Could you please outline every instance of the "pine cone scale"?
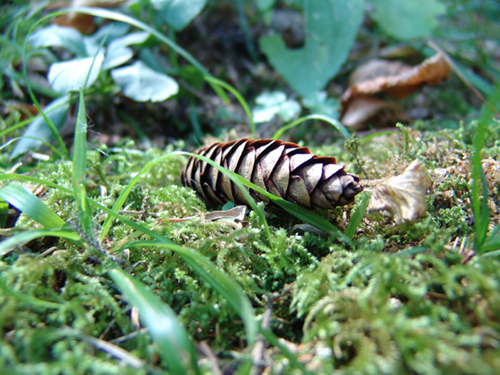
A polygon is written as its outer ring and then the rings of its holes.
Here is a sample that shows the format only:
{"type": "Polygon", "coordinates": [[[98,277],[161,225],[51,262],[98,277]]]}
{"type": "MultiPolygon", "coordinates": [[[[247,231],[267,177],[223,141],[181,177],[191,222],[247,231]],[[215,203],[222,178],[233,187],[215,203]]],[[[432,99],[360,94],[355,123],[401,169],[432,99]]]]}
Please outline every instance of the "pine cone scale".
{"type": "MultiPolygon", "coordinates": [[[[226,143],[217,143],[200,149],[198,153],[211,159],[216,163],[238,174],[263,189],[275,195],[309,209],[317,207],[327,209],[331,209],[337,206],[351,203],[362,188],[357,177],[346,173],[343,166],[337,165],[334,157],[319,157],[310,153],[309,149],[292,143],[286,143],[275,140],[258,140],[254,141],[243,139],[226,143]]],[[[183,184],[196,190],[201,198],[210,205],[221,204],[230,201],[244,204],[248,203],[242,192],[229,178],[210,165],[195,158],[191,157],[181,174],[181,180],[183,184]]],[[[254,191],[250,191],[255,199],[269,204],[270,200],[254,191]]]]}
{"type": "Polygon", "coordinates": [[[292,175],[291,177],[289,189],[287,193],[287,197],[296,202],[301,206],[308,208],[312,208],[311,205],[309,192],[307,190],[306,184],[303,179],[303,178],[297,175],[292,175]]]}
{"type": "Polygon", "coordinates": [[[289,158],[286,154],[278,163],[272,175],[271,174],[271,179],[279,194],[275,194],[282,197],[286,196],[287,191],[289,186],[290,168],[290,163],[289,158]]]}

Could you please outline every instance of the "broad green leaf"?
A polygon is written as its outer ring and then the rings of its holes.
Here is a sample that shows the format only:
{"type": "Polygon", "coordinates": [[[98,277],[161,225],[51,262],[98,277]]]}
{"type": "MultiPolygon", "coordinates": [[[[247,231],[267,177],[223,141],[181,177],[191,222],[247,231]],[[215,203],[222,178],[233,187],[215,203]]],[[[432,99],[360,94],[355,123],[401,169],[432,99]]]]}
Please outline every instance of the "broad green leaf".
{"type": "Polygon", "coordinates": [[[373,0],[375,11],[372,16],[373,18],[386,33],[400,40],[408,40],[420,38],[427,36],[437,25],[437,17],[445,13],[446,7],[441,3],[436,0],[373,0]]]}
{"type": "Polygon", "coordinates": [[[193,370],[199,375],[194,346],[184,327],[182,326],[173,310],[141,282],[119,268],[114,267],[108,270],[110,276],[124,295],[132,304],[138,308],[140,318],[142,323],[149,328],[149,332],[153,337],[160,349],[160,354],[162,358],[169,367],[169,373],[183,375],[193,370]]]}
{"type": "Polygon", "coordinates": [[[138,61],[131,65],[122,68],[112,69],[111,74],[116,83],[122,87],[124,95],[136,101],[141,102],[150,101],[154,102],[163,101],[178,93],[178,85],[176,81],[170,77],[162,73],[156,72],[140,61],[138,61]]]}
{"type": "Polygon", "coordinates": [[[115,40],[108,45],[104,61],[102,65],[102,69],[110,69],[115,67],[121,65],[129,60],[133,55],[133,50],[127,47],[130,45],[143,43],[148,38],[150,34],[146,32],[134,32],[127,35],[121,38],[115,40]]]}
{"type": "Polygon", "coordinates": [[[265,36],[259,40],[260,48],[266,55],[270,63],[283,77],[294,90],[305,98],[322,89],[330,79],[334,77],[347,58],[350,49],[354,42],[357,31],[363,19],[364,0],[354,0],[350,1],[338,0],[329,0],[319,1],[305,1],[304,6],[305,26],[305,45],[302,49],[288,50],[280,35],[265,36]]]}
{"type": "Polygon", "coordinates": [[[89,36],[83,37],[87,52],[87,56],[91,56],[95,55],[99,48],[103,45],[110,45],[113,41],[122,37],[126,35],[130,28],[130,25],[120,22],[113,22],[98,28],[98,30],[93,34],[89,36]]]}
{"type": "Polygon", "coordinates": [[[208,0],[151,0],[151,2],[155,8],[159,11],[161,16],[167,24],[173,27],[177,31],[184,29],[202,10],[208,0]]]}
{"type": "Polygon", "coordinates": [[[338,119],[339,115],[338,111],[340,107],[339,103],[333,98],[328,98],[326,91],[322,91],[314,93],[308,97],[302,100],[303,106],[309,109],[311,113],[320,115],[324,115],[329,117],[333,119],[338,119]]]}
{"type": "Polygon", "coordinates": [[[101,66],[104,59],[103,54],[100,54],[95,57],[80,58],[62,62],[57,62],[50,65],[48,76],[48,80],[55,91],[62,93],[67,93],[71,91],[78,91],[86,84],[85,88],[90,87],[96,80],[101,69],[101,66]]]}
{"type": "Polygon", "coordinates": [[[82,35],[76,30],[74,28],[58,26],[59,25],[49,25],[49,26],[39,29],[29,37],[29,41],[33,48],[46,47],[62,47],[73,53],[78,57],[83,57],[88,56],[82,35]]]}
{"type": "Polygon", "coordinates": [[[255,123],[260,123],[270,121],[275,115],[279,115],[285,122],[292,120],[298,113],[299,115],[301,109],[299,103],[294,100],[287,100],[285,93],[278,91],[273,92],[267,92],[260,95],[256,98],[257,107],[253,110],[252,115],[255,123]]]}
{"type": "MultiPolygon", "coordinates": [[[[54,12],[40,19],[34,26],[37,24],[53,17],[71,12],[77,12],[111,20],[122,22],[148,32],[162,42],[166,44],[170,48],[184,58],[197,69],[207,78],[213,78],[207,70],[189,53],[159,31],[142,22],[141,22],[134,18],[121,13],[101,8],[77,7],[69,7],[60,11],[54,12]]],[[[220,89],[219,85],[215,84],[207,79],[211,86],[220,98],[226,103],[230,102],[223,90],[220,89]]],[[[139,8],[132,5],[132,8],[138,9],[139,8]]]]}
{"type": "Polygon", "coordinates": [[[275,0],[257,0],[257,7],[259,11],[264,12],[268,10],[274,6],[275,2],[275,0]]]}
{"type": "MultiPolygon", "coordinates": [[[[42,116],[37,116],[26,129],[23,134],[23,137],[31,137],[39,139],[23,138],[16,144],[9,158],[14,158],[25,153],[30,150],[35,149],[41,146],[43,142],[50,142],[53,138],[52,133],[45,120],[42,116]]],[[[44,110],[45,114],[53,123],[57,130],[61,129],[66,119],[69,106],[69,95],[65,95],[51,102],[44,110]]]]}

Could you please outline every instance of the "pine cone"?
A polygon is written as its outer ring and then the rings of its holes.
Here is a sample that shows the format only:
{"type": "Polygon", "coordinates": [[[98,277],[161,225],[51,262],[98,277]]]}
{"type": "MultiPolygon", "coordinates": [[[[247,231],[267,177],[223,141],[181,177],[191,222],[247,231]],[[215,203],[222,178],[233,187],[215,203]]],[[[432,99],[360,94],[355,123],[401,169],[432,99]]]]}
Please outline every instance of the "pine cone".
{"type": "MultiPolygon", "coordinates": [[[[277,196],[311,210],[316,207],[324,209],[332,209],[337,206],[345,205],[353,202],[355,195],[364,190],[359,183],[359,178],[344,171],[344,167],[336,164],[336,159],[332,157],[319,157],[311,153],[308,148],[300,147],[296,144],[267,139],[254,141],[246,139],[224,143],[216,143],[202,148],[196,152],[211,159],[220,165],[240,175],[265,190],[277,196]]],[[[191,156],[181,174],[181,181],[183,185],[193,188],[206,203],[211,206],[220,205],[230,201],[240,204],[248,204],[242,192],[231,182],[229,178],[208,164],[191,156]]],[[[269,205],[269,199],[252,190],[251,195],[258,201],[262,201],[269,205]]]]}

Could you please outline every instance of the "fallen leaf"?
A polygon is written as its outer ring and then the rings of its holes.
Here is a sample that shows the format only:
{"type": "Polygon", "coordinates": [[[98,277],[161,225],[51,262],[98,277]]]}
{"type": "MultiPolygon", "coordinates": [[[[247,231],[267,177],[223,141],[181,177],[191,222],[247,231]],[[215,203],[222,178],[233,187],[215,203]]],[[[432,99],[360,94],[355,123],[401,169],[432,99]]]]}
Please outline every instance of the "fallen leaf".
{"type": "Polygon", "coordinates": [[[233,219],[237,221],[243,221],[245,218],[247,207],[244,205],[238,205],[231,209],[224,211],[213,211],[205,215],[205,220],[209,221],[213,221],[221,219],[233,219]]]}
{"type": "Polygon", "coordinates": [[[353,71],[349,77],[349,87],[371,80],[381,77],[397,76],[406,73],[412,69],[412,67],[398,61],[392,61],[379,59],[375,59],[361,65],[353,71]]]}
{"type": "Polygon", "coordinates": [[[392,126],[398,122],[409,122],[410,118],[397,105],[368,97],[372,95],[383,92],[397,99],[402,99],[415,91],[423,85],[433,85],[450,76],[451,68],[442,53],[438,53],[432,57],[427,59],[418,66],[413,67],[397,62],[382,60],[373,60],[361,66],[352,73],[349,80],[350,86],[344,93],[341,98],[342,109],[340,118],[342,123],[357,130],[362,130],[367,122],[376,127],[392,126]]]}
{"type": "MultiPolygon", "coordinates": [[[[97,29],[97,25],[94,22],[94,17],[90,15],[76,12],[68,12],[68,13],[57,16],[51,22],[61,26],[71,27],[79,31],[84,34],[91,34],[97,29]]],[[[51,10],[65,9],[71,7],[88,7],[109,8],[113,8],[118,6],[125,1],[123,0],[73,0],[69,1],[60,1],[49,3],[46,7],[46,9],[51,10]]]]}
{"type": "MultiPolygon", "coordinates": [[[[342,96],[341,101],[344,106],[357,95],[371,95],[381,92],[385,92],[397,99],[401,99],[409,95],[423,85],[433,85],[445,79],[449,78],[451,70],[450,66],[441,53],[438,53],[432,57],[425,60],[419,65],[409,69],[403,65],[391,62],[387,62],[386,66],[383,70],[380,63],[375,64],[376,68],[374,71],[384,72],[384,74],[357,83],[350,87],[342,96]]],[[[352,74],[361,75],[358,72],[352,74]]]]}
{"type": "Polygon", "coordinates": [[[201,218],[203,222],[204,221],[214,221],[224,219],[228,219],[237,221],[241,221],[245,220],[246,213],[247,207],[244,205],[238,205],[231,209],[223,211],[213,211],[209,213],[205,214],[201,214],[184,218],[168,218],[169,222],[182,222],[190,220],[197,218],[201,218]]]}
{"type": "Polygon", "coordinates": [[[412,120],[398,104],[365,96],[358,96],[353,99],[342,118],[342,124],[355,130],[362,130],[365,128],[365,124],[369,124],[376,128],[382,128],[391,127],[398,122],[404,123],[408,123],[412,120]]]}
{"type": "Polygon", "coordinates": [[[425,194],[427,189],[430,185],[431,181],[426,172],[418,160],[414,160],[401,175],[392,177],[381,183],[376,186],[372,195],[368,208],[368,213],[386,210],[391,212],[397,224],[407,221],[412,221],[417,219],[425,214],[427,210],[425,199],[425,194]]]}

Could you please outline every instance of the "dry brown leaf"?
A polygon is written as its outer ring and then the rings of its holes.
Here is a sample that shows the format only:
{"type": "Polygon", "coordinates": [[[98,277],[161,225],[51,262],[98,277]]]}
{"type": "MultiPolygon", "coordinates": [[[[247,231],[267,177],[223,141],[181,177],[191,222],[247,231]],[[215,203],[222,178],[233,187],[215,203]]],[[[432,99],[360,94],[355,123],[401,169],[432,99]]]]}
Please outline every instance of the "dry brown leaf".
{"type": "MultiPolygon", "coordinates": [[[[374,73],[378,71],[384,73],[377,76],[361,82],[359,81],[348,89],[342,96],[341,100],[344,110],[351,100],[358,95],[371,95],[381,92],[385,92],[397,99],[401,99],[410,94],[423,85],[433,85],[450,76],[451,68],[441,53],[437,53],[436,55],[423,61],[421,64],[410,69],[404,65],[392,62],[387,62],[385,69],[380,62],[374,64],[375,68],[372,67],[374,73]]],[[[363,73],[352,73],[360,76],[367,76],[367,72],[363,73]]]]}
{"type": "Polygon", "coordinates": [[[414,160],[401,175],[395,176],[390,178],[376,186],[372,195],[368,208],[368,213],[379,211],[386,210],[392,213],[397,224],[407,221],[412,221],[424,215],[427,210],[425,199],[426,190],[430,186],[431,181],[426,172],[418,160],[414,160]]]}
{"type": "Polygon", "coordinates": [[[391,126],[398,122],[408,123],[410,119],[399,106],[395,104],[367,97],[380,92],[384,92],[397,99],[402,99],[416,90],[423,85],[433,85],[450,76],[451,68],[442,53],[438,53],[414,68],[401,63],[383,60],[373,60],[361,66],[354,71],[349,79],[350,87],[343,94],[341,100],[342,106],[341,121],[344,125],[361,131],[368,122],[377,128],[391,126]]]}
{"type": "Polygon", "coordinates": [[[360,83],[382,77],[387,77],[400,75],[406,73],[412,69],[412,67],[398,61],[394,61],[375,59],[359,66],[352,72],[349,78],[349,88],[360,83]]]}
{"type": "MultiPolygon", "coordinates": [[[[76,12],[68,12],[68,13],[55,17],[51,22],[61,26],[71,27],[85,34],[92,34],[97,28],[97,26],[94,22],[94,17],[90,15],[76,12]]],[[[60,1],[49,3],[46,8],[47,9],[52,10],[63,9],[71,7],[88,7],[109,8],[113,8],[119,6],[127,0],[72,0],[70,1],[60,1]]]]}
{"type": "Polygon", "coordinates": [[[394,126],[395,123],[399,122],[406,123],[410,122],[410,118],[398,104],[365,96],[358,96],[353,99],[342,118],[342,124],[355,130],[363,130],[367,122],[376,128],[384,128],[394,126]]]}

